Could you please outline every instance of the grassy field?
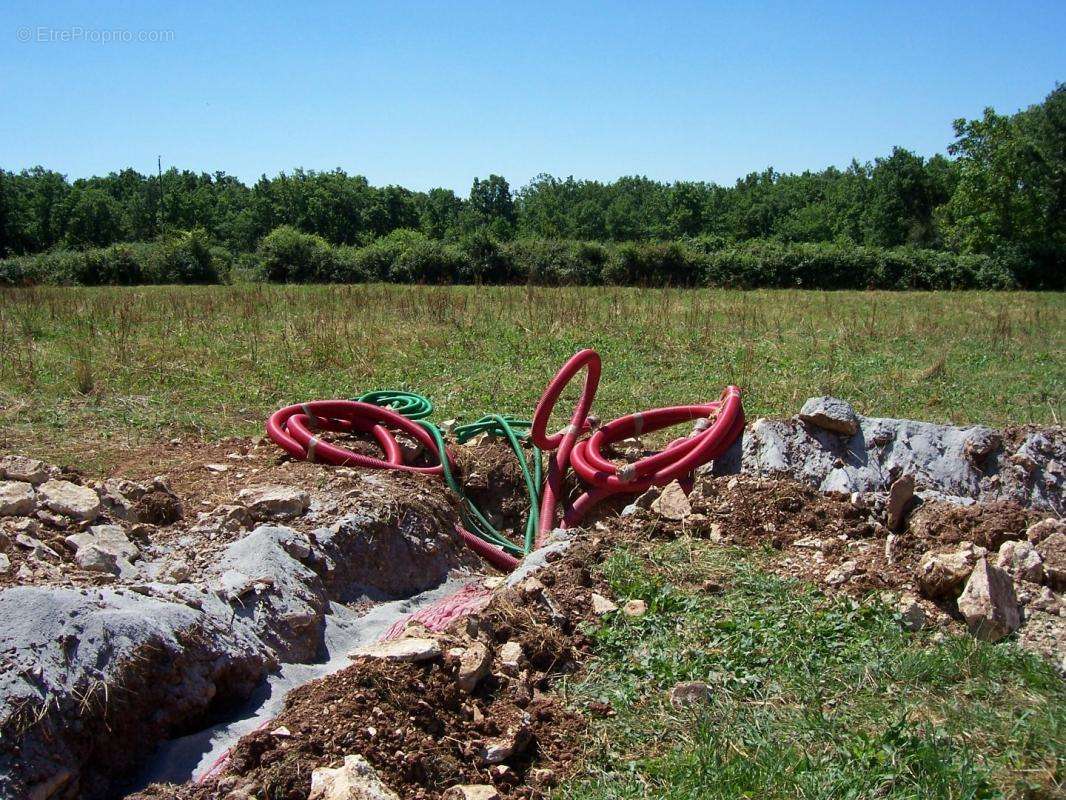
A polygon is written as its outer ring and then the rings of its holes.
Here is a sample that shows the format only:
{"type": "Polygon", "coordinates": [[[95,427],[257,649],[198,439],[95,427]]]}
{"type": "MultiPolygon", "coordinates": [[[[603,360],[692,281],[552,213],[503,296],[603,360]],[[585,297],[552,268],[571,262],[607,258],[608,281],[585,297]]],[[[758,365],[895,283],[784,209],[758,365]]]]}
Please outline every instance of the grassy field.
{"type": "Polygon", "coordinates": [[[849,398],[862,413],[996,425],[1061,420],[1066,380],[1066,297],[1060,294],[850,292],[429,287],[377,285],[292,287],[252,285],[227,287],[62,288],[11,289],[0,292],[0,330],[5,352],[0,364],[0,402],[9,448],[35,437],[34,452],[73,462],[90,460],[102,438],[128,442],[181,434],[207,438],[260,431],[264,416],[280,405],[311,398],[352,396],[370,388],[397,387],[420,391],[435,400],[441,418],[499,410],[529,415],[546,382],[566,357],[583,346],[596,347],[606,364],[595,409],[605,418],[652,405],[711,400],[730,381],[743,387],[748,416],[791,415],[810,394],[831,393],[849,398]]]}
{"type": "Polygon", "coordinates": [[[579,706],[591,700],[609,703],[615,714],[594,723],[582,770],[559,794],[581,800],[732,798],[884,798],[893,800],[1062,797],[1066,752],[1066,691],[1051,666],[1009,644],[989,645],[965,636],[905,632],[889,610],[877,604],[824,596],[808,586],[771,576],[760,568],[760,559],[772,556],[682,539],[614,553],[603,569],[616,598],[645,599],[650,613],[636,620],[617,613],[593,634],[595,658],[586,678],[568,689],[570,700],[579,706]],[[678,681],[703,680],[711,686],[710,702],[693,708],[674,709],[666,694],[678,681]],[[698,587],[709,577],[725,588],[711,595],[698,587]]]}
{"type": "MultiPolygon", "coordinates": [[[[565,358],[585,345],[599,349],[606,364],[595,409],[604,418],[649,406],[713,399],[727,382],[742,386],[748,417],[792,415],[807,396],[829,392],[850,399],[862,413],[998,425],[1061,421],[1066,397],[1066,295],[1017,293],[926,293],[421,287],[398,286],[250,287],[49,288],[0,291],[0,403],[6,448],[101,471],[126,447],[179,436],[205,439],[260,432],[264,418],[279,405],[314,398],[352,396],[371,388],[403,388],[428,394],[438,405],[437,419],[495,410],[529,414],[545,384],[565,358]]],[[[595,800],[630,798],[957,798],[1061,796],[1064,751],[1063,685],[1046,664],[1007,643],[994,646],[928,632],[905,634],[885,608],[824,597],[808,586],[781,580],[762,570],[768,554],[732,552],[686,540],[616,553],[604,568],[616,597],[647,599],[651,613],[637,620],[617,616],[594,632],[595,658],[583,681],[566,688],[573,703],[605,699],[617,713],[595,723],[580,774],[561,790],[562,796],[595,800]],[[676,711],[662,699],[673,682],[706,679],[714,686],[713,704],[695,711],[676,711]],[[710,575],[726,589],[712,596],[697,588],[710,575]]]]}

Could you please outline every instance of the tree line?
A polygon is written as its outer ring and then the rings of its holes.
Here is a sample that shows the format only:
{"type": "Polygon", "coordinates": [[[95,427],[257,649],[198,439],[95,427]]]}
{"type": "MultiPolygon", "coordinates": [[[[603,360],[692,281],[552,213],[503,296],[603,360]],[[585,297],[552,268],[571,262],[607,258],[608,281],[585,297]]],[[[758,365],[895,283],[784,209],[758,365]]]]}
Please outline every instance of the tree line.
{"type": "MultiPolygon", "coordinates": [[[[84,253],[126,243],[155,243],[161,259],[192,241],[217,264],[213,270],[190,269],[188,279],[207,279],[235,265],[270,279],[344,279],[345,274],[390,280],[388,271],[283,266],[276,259],[300,257],[299,249],[336,248],[331,261],[341,263],[357,250],[393,252],[398,241],[475,262],[485,249],[523,251],[515,242],[540,241],[597,244],[606,264],[631,242],[649,253],[669,242],[692,254],[803,252],[802,246],[822,245],[822,252],[843,253],[849,248],[923,250],[954,257],[983,256],[996,265],[996,281],[1008,274],[1012,285],[1039,288],[1061,287],[1066,248],[1066,86],[1058,85],[1042,103],[1007,116],[988,108],[979,120],[957,120],[947,154],[924,158],[900,147],[873,162],[786,175],[769,168],[726,186],[697,181],[660,182],[636,175],[606,182],[540,175],[515,192],[501,175],[475,180],[466,198],[442,187],[419,193],[399,186],[374,187],[362,176],[299,169],[247,185],[231,175],[174,169],[148,176],[131,169],[72,182],[45,167],[0,172],[0,258],[63,253],[71,266],[58,277],[94,269],[84,253]],[[279,256],[279,242],[297,252],[279,256]],[[297,247],[296,236],[313,237],[297,247]]],[[[462,280],[465,272],[454,265],[435,268],[441,279],[462,280]]],[[[630,282],[651,281],[661,269],[652,265],[647,276],[624,271],[630,282]]],[[[0,273],[34,277],[24,260],[0,273]]],[[[409,280],[433,280],[433,275],[413,272],[409,280]]],[[[141,267],[142,281],[156,274],[141,267]]]]}

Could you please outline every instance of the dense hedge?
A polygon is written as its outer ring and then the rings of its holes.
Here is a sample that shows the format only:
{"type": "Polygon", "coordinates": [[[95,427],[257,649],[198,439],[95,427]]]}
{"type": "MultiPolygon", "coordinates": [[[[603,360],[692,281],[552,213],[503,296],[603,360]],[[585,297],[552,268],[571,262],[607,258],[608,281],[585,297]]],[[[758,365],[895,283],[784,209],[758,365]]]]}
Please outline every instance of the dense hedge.
{"type": "Polygon", "coordinates": [[[765,287],[797,287],[827,289],[1005,289],[1020,285],[1009,260],[982,255],[961,255],[926,249],[754,241],[736,244],[700,239],[672,242],[606,244],[597,242],[519,239],[500,244],[482,231],[452,244],[430,239],[415,230],[399,229],[364,247],[331,246],[322,238],[282,225],[263,238],[256,252],[234,257],[227,249],[212,247],[205,232],[193,231],[157,242],[124,244],[82,251],[59,250],[37,255],[0,260],[0,284],[15,285],[42,283],[90,285],[164,283],[206,283],[257,280],[276,282],[357,282],[380,281],[403,283],[529,283],[539,285],[601,285],[765,287]]]}

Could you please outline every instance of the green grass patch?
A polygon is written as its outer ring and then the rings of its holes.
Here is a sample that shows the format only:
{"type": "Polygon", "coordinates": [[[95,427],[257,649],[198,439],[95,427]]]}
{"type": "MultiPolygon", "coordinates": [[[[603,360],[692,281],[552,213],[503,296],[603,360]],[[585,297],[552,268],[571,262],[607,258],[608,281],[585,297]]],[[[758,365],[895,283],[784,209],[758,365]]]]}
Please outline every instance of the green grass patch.
{"type": "Polygon", "coordinates": [[[544,386],[564,359],[583,346],[596,347],[606,363],[595,410],[605,418],[652,406],[711,400],[727,382],[743,387],[748,417],[794,414],[806,397],[827,392],[846,397],[863,413],[998,425],[1061,420],[1066,379],[1066,301],[1062,294],[669,290],[619,288],[429,287],[372,284],[348,286],[225,286],[7,289],[0,292],[0,329],[5,349],[0,364],[0,404],[10,442],[32,436],[37,453],[69,461],[79,441],[114,437],[122,442],[189,433],[207,438],[261,431],[264,417],[283,404],[315,398],[350,397],[369,389],[388,387],[425,392],[438,406],[438,419],[461,416],[472,419],[490,410],[529,415],[544,386]]]}
{"type": "Polygon", "coordinates": [[[823,596],[809,586],[770,575],[759,563],[761,557],[683,540],[656,547],[648,557],[623,549],[602,567],[616,598],[647,600],[650,613],[634,620],[616,613],[593,632],[595,658],[583,682],[567,687],[570,701],[578,705],[593,699],[609,702],[616,715],[595,722],[583,770],[555,795],[570,798],[911,798],[1062,797],[1066,695],[1061,681],[1045,663],[1010,644],[988,645],[968,638],[903,632],[892,612],[876,604],[823,596]],[[675,683],[689,680],[707,681],[713,689],[712,701],[697,709],[673,709],[666,694],[675,683]],[[699,579],[716,575],[726,588],[717,595],[699,590],[699,579]]]}

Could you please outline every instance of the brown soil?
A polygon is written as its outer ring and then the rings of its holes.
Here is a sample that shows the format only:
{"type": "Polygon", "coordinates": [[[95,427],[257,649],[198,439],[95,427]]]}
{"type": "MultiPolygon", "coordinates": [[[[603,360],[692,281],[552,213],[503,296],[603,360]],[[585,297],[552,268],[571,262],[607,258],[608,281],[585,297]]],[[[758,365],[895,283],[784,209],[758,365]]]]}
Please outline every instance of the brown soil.
{"type": "MultiPolygon", "coordinates": [[[[528,496],[520,465],[511,447],[501,440],[490,438],[476,444],[451,448],[457,460],[460,474],[459,479],[464,491],[498,529],[505,531],[514,540],[519,542],[524,532],[529,511],[528,496]]],[[[527,461],[530,465],[532,475],[532,453],[527,451],[527,461]]]]}
{"type": "Polygon", "coordinates": [[[859,571],[841,587],[854,595],[871,590],[909,588],[920,557],[929,551],[950,550],[961,541],[971,541],[993,549],[1006,540],[1024,538],[1027,526],[1041,517],[1014,504],[1002,502],[961,507],[945,503],[928,503],[912,513],[907,528],[895,537],[890,561],[885,551],[889,530],[879,522],[879,512],[866,504],[864,498],[832,493],[823,494],[805,485],[791,481],[737,476],[705,479],[691,498],[697,521],[688,524],[709,530],[716,523],[715,533],[724,541],[751,547],[767,545],[795,556],[776,560],[777,567],[798,577],[823,583],[830,572],[844,562],[855,560],[859,571]]]}
{"type": "Polygon", "coordinates": [[[517,588],[499,592],[475,621],[460,621],[448,633],[444,646],[468,644],[470,630],[493,649],[510,640],[522,644],[526,668],[510,676],[497,665],[470,696],[456,686],[457,663],[448,656],[420,664],[391,664],[361,659],[349,668],[295,690],[286,701],[285,710],[264,729],[244,737],[235,748],[223,774],[201,785],[154,786],[133,797],[139,800],[166,798],[193,800],[222,797],[237,788],[256,796],[304,800],[309,790],[311,772],[317,767],[340,764],[346,754],[361,753],[400,797],[430,800],[457,783],[494,784],[503,797],[531,798],[544,796],[549,784],[567,775],[580,751],[584,719],[552,692],[559,677],[577,671],[590,645],[578,627],[591,618],[591,593],[598,589],[587,567],[600,561],[606,548],[600,540],[580,543],[517,588]],[[522,727],[528,732],[528,744],[503,767],[485,765],[477,758],[477,748],[486,741],[522,727]],[[533,770],[550,770],[551,779],[539,773],[534,780],[533,770]],[[289,735],[277,735],[278,728],[286,728],[289,735]]]}

